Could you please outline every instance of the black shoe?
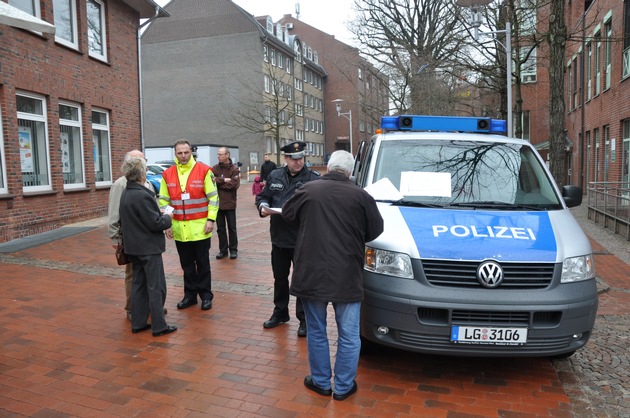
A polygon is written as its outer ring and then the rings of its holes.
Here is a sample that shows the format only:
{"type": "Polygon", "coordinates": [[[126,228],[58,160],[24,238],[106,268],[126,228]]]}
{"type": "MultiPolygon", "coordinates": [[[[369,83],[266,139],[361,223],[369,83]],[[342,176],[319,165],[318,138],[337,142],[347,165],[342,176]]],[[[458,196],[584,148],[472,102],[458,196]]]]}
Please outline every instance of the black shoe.
{"type": "Polygon", "coordinates": [[[156,337],[171,333],[177,330],[177,326],[167,325],[167,328],[163,330],[158,332],[154,332],[152,335],[155,337],[156,337]]]}
{"type": "Polygon", "coordinates": [[[356,381],[353,381],[353,385],[349,391],[344,394],[340,394],[334,393],[333,395],[333,399],[338,401],[342,401],[344,400],[356,392],[358,388],[356,381]]]}
{"type": "Polygon", "coordinates": [[[220,252],[216,255],[216,259],[221,259],[225,258],[228,254],[227,252],[220,252]]]}
{"type": "Polygon", "coordinates": [[[132,333],[138,333],[146,330],[152,327],[151,326],[150,324],[149,324],[147,324],[140,328],[132,328],[132,333]]]}
{"type": "Polygon", "coordinates": [[[193,298],[185,297],[177,304],[177,308],[180,309],[184,309],[197,304],[197,302],[196,298],[193,298]]]}
{"type": "Polygon", "coordinates": [[[236,251],[230,251],[230,257],[228,258],[232,259],[236,259],[238,256],[238,252],[236,251]]]}
{"type": "Polygon", "coordinates": [[[267,321],[263,322],[263,327],[267,329],[272,328],[274,328],[290,320],[289,316],[284,317],[280,318],[274,315],[272,315],[272,317],[267,321]]]}
{"type": "Polygon", "coordinates": [[[201,306],[201,310],[208,310],[212,309],[212,301],[210,300],[202,300],[201,306]]]}
{"type": "Polygon", "coordinates": [[[313,391],[323,396],[330,396],[332,393],[332,389],[324,389],[319,387],[312,381],[312,377],[309,375],[304,378],[304,384],[308,389],[313,391]]]}
{"type": "Polygon", "coordinates": [[[306,337],[307,333],[307,328],[305,320],[301,321],[300,322],[297,332],[298,337],[306,337]]]}

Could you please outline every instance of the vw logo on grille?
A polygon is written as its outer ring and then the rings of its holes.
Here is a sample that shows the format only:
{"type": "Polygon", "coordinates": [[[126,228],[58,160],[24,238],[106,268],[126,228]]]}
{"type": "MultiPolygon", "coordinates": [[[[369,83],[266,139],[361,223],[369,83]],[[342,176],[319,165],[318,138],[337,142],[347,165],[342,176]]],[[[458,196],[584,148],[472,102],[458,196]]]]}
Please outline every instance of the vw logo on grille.
{"type": "Polygon", "coordinates": [[[499,263],[492,261],[488,261],[481,263],[477,270],[477,278],[479,282],[483,287],[488,288],[495,288],[499,286],[502,282],[504,278],[503,270],[499,263]]]}

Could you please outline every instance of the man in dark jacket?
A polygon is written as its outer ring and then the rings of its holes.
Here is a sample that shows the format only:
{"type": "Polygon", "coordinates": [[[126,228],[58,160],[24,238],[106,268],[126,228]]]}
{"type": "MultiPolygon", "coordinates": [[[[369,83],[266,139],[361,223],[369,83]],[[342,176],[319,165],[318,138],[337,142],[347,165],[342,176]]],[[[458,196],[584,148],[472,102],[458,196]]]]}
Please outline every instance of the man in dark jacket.
{"type": "Polygon", "coordinates": [[[325,396],[333,395],[334,400],[343,400],[357,391],[356,376],[360,350],[360,307],[363,296],[362,275],[365,243],[376,239],[383,231],[383,221],[373,197],[349,180],[354,161],[352,155],[345,151],[336,151],[331,155],[328,165],[328,173],[319,181],[304,185],[283,205],[281,217],[291,225],[299,228],[295,251],[295,263],[290,293],[302,300],[308,328],[307,347],[311,374],[305,378],[304,383],[307,388],[325,396]],[[333,304],[338,333],[337,350],[334,368],[334,394],[331,385],[332,374],[326,325],[328,302],[333,304]]]}
{"type": "MultiPolygon", "coordinates": [[[[305,143],[297,141],[282,147],[286,166],[275,170],[270,174],[263,190],[256,198],[256,203],[261,217],[273,215],[270,220],[270,230],[272,246],[272,267],[274,278],[274,310],[270,319],[263,324],[263,328],[273,328],[290,320],[288,307],[289,303],[289,275],[294,254],[294,250],[297,234],[297,228],[290,226],[274,209],[280,208],[302,185],[313,180],[319,179],[320,175],[315,171],[308,169],[304,164],[304,155],[305,143]]],[[[297,334],[301,337],[305,337],[307,332],[303,309],[301,301],[296,299],[296,316],[300,322],[297,334]]]]}
{"type": "Polygon", "coordinates": [[[238,256],[238,243],[236,219],[237,191],[240,185],[240,172],[238,167],[231,160],[229,151],[224,147],[220,147],[217,154],[219,163],[213,166],[212,170],[214,174],[219,197],[219,209],[216,220],[217,229],[217,233],[219,241],[219,252],[216,256],[217,259],[222,259],[226,257],[229,249],[230,259],[236,259],[238,256]],[[227,224],[227,233],[226,230],[226,222],[227,224]]]}
{"type": "Polygon", "coordinates": [[[276,165],[273,161],[270,161],[270,154],[265,152],[264,157],[264,162],[261,166],[260,173],[261,181],[266,184],[269,174],[278,167],[276,165]]]}

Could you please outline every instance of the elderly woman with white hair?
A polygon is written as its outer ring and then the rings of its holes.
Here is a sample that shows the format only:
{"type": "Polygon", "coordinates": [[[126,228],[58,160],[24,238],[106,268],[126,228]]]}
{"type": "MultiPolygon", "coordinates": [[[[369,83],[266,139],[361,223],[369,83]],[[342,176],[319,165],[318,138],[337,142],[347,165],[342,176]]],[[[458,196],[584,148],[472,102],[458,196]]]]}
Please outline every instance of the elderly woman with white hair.
{"type": "Polygon", "coordinates": [[[171,217],[167,214],[162,214],[152,192],[144,186],[146,179],[146,162],[144,158],[135,157],[127,154],[122,166],[123,175],[127,178],[127,185],[121,197],[119,210],[121,227],[125,252],[131,260],[133,269],[131,314],[132,324],[132,332],[137,333],[151,328],[154,337],[174,332],[177,328],[166,323],[163,310],[167,292],[162,254],[166,250],[164,231],[171,227],[171,217]],[[146,323],[150,314],[151,324],[146,323]]]}
{"type": "Polygon", "coordinates": [[[362,275],[365,243],[378,237],[383,232],[383,221],[373,197],[348,179],[355,163],[352,155],[345,151],[334,151],[328,163],[328,172],[320,180],[306,183],[282,206],[282,216],[289,223],[299,228],[295,251],[295,264],[290,290],[291,294],[302,299],[308,330],[307,338],[308,358],[311,374],[305,377],[304,386],[318,394],[342,401],[357,391],[356,377],[360,350],[360,308],[363,297],[362,275]],[[333,305],[338,332],[337,351],[334,369],[334,391],[331,384],[332,374],[327,333],[326,329],[327,307],[329,303],[333,305]]]}

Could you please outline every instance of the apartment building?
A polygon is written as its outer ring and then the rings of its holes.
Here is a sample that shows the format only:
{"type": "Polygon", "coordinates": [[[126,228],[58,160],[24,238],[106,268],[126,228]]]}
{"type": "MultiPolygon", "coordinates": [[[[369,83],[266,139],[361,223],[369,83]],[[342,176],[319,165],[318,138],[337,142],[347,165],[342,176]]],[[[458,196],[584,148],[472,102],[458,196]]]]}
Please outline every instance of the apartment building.
{"type": "Polygon", "coordinates": [[[9,0],[0,10],[8,24],[0,24],[0,196],[1,218],[0,223],[0,243],[55,229],[65,224],[106,214],[109,189],[113,181],[119,177],[119,167],[126,151],[141,147],[138,50],[138,34],[140,19],[163,17],[168,14],[151,0],[35,0],[31,1],[9,0]],[[32,26],[22,23],[27,21],[40,25],[32,26]]]}
{"type": "Polygon", "coordinates": [[[318,62],[327,71],[326,86],[324,93],[324,108],[326,156],[339,149],[356,152],[360,142],[371,137],[380,126],[381,117],[388,114],[389,106],[388,78],[361,56],[358,50],[340,41],[333,36],[309,25],[289,15],[285,15],[279,23],[288,29],[290,33],[297,33],[308,41],[308,47],[318,50],[318,62]],[[336,111],[338,103],[340,112],[336,111]]]}
{"type": "Polygon", "coordinates": [[[592,1],[567,3],[566,24],[572,35],[567,45],[565,86],[566,120],[566,129],[568,137],[573,139],[574,152],[571,163],[570,182],[585,187],[591,182],[624,182],[628,188],[630,165],[630,1],[596,0],[592,1]]]}
{"type": "MultiPolygon", "coordinates": [[[[261,166],[264,152],[271,152],[279,162],[279,148],[295,139],[307,142],[309,149],[308,161],[315,165],[324,163],[324,92],[327,73],[318,61],[318,54],[299,33],[291,34],[286,26],[273,22],[269,16],[255,17],[229,0],[174,0],[166,6],[170,19],[155,21],[142,36],[142,82],[146,149],[172,146],[178,138],[186,138],[199,148],[212,149],[223,146],[230,148],[233,160],[242,164],[242,170],[255,170],[261,166]]],[[[216,163],[216,153],[208,153],[208,164],[216,163]]]]}

